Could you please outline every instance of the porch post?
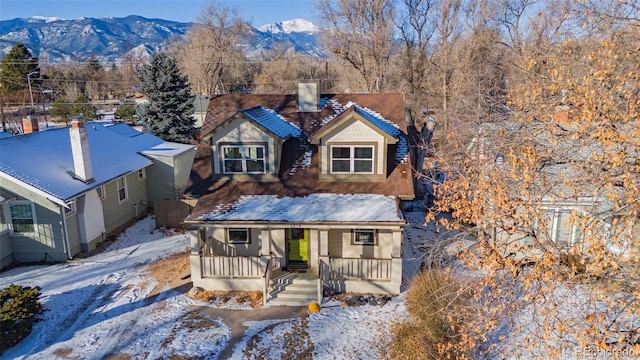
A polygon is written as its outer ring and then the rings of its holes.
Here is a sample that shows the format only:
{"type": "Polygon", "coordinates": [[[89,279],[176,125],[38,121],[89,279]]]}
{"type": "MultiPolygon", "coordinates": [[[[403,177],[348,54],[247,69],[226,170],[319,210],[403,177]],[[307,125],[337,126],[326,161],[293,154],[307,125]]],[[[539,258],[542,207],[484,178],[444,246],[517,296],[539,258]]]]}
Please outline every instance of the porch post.
{"type": "Polygon", "coordinates": [[[201,238],[200,240],[201,230],[199,229],[193,229],[187,231],[187,235],[190,241],[190,268],[191,278],[194,287],[200,286],[200,279],[202,279],[202,274],[200,252],[201,238]]]}
{"type": "Polygon", "coordinates": [[[329,265],[328,242],[328,229],[318,229],[318,239],[319,247],[318,245],[319,253],[319,265],[318,263],[319,271],[319,276],[322,281],[326,281],[329,280],[329,265]]]}
{"type": "Polygon", "coordinates": [[[261,243],[260,252],[260,256],[269,256],[269,255],[271,251],[271,241],[270,230],[268,229],[261,229],[259,239],[260,237],[261,243]]]}
{"type": "Polygon", "coordinates": [[[392,252],[391,277],[391,283],[395,293],[398,294],[400,293],[400,289],[402,282],[402,250],[403,232],[401,228],[392,232],[393,243],[392,252]]]}
{"type": "Polygon", "coordinates": [[[397,258],[402,257],[402,249],[403,233],[402,229],[397,229],[399,230],[393,230],[392,235],[392,252],[391,257],[393,258],[397,258]]]}

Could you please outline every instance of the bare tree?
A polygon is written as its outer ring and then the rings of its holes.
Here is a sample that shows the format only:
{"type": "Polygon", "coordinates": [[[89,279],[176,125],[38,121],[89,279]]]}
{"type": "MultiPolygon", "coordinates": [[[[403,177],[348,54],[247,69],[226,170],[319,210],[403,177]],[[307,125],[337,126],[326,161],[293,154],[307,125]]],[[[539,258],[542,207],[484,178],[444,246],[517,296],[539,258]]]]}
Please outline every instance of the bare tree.
{"type": "Polygon", "coordinates": [[[394,46],[393,31],[394,2],[390,0],[319,0],[318,5],[320,17],[327,29],[323,40],[326,47],[339,58],[350,64],[360,75],[360,89],[370,92],[380,92],[385,90],[385,80],[393,51],[394,46]]]}
{"type": "Polygon", "coordinates": [[[203,6],[197,21],[187,33],[184,41],[174,43],[172,53],[177,57],[182,72],[188,76],[195,93],[207,95],[231,92],[233,83],[242,77],[242,70],[246,63],[246,59],[238,45],[243,37],[249,35],[249,28],[241,18],[237,7],[221,2],[212,1],[203,6]]]}

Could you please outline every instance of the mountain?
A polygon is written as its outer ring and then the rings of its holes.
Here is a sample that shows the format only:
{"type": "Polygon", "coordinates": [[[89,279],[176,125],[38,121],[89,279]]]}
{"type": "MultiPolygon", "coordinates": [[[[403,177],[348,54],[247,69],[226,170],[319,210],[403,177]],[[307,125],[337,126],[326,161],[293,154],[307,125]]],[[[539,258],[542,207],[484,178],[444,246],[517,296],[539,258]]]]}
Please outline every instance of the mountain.
{"type": "MultiPolygon", "coordinates": [[[[173,39],[182,39],[192,24],[159,19],[150,19],[139,16],[132,15],[122,18],[81,18],[70,20],[57,18],[33,17],[26,19],[19,18],[0,21],[0,56],[8,53],[15,43],[22,43],[30,49],[33,55],[49,62],[73,61],[84,62],[93,53],[97,60],[107,64],[118,62],[127,52],[139,59],[149,56],[152,52],[166,49],[173,39]]],[[[252,37],[243,41],[240,45],[248,56],[256,56],[264,51],[276,48],[289,50],[321,57],[325,57],[317,41],[318,28],[312,23],[303,19],[294,19],[266,25],[254,29],[252,37]]]]}

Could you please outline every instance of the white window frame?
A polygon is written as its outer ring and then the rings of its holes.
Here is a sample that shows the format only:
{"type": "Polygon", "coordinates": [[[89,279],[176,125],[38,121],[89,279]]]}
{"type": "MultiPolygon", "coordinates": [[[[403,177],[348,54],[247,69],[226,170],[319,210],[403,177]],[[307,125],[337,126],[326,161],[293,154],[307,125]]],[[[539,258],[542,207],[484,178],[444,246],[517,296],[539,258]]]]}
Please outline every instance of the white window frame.
{"type": "Polygon", "coordinates": [[[77,200],[73,199],[68,202],[67,201],[68,208],[65,207],[64,209],[64,213],[66,217],[72,216],[72,215],[76,214],[76,201],[77,200]]]}
{"type": "Polygon", "coordinates": [[[97,186],[96,191],[100,200],[102,200],[106,199],[106,190],[104,185],[102,185],[98,187],[97,186]]]}
{"type": "Polygon", "coordinates": [[[26,200],[13,200],[8,203],[6,207],[5,217],[7,220],[7,224],[12,235],[23,235],[38,234],[38,226],[36,214],[35,205],[32,201],[26,200]],[[31,207],[32,218],[33,226],[33,232],[16,232],[14,228],[13,219],[11,212],[11,207],[15,205],[30,205],[31,207]]]}
{"type": "Polygon", "coordinates": [[[250,242],[250,229],[246,228],[227,228],[227,242],[230,244],[249,244],[250,242]],[[243,240],[232,240],[231,233],[232,232],[245,232],[245,239],[243,240]]]}
{"type": "Polygon", "coordinates": [[[128,201],[128,189],[126,176],[122,176],[122,177],[116,179],[116,184],[118,196],[119,204],[121,204],[127,201],[128,201]],[[121,198],[121,194],[120,192],[122,188],[124,191],[124,198],[121,198]],[[123,187],[120,186],[120,182],[122,179],[123,187]]]}
{"type": "Polygon", "coordinates": [[[558,207],[546,207],[541,210],[549,214],[550,222],[548,225],[551,229],[545,229],[550,236],[550,240],[555,244],[561,245],[565,245],[569,247],[573,247],[582,243],[583,237],[579,226],[580,224],[579,218],[584,215],[579,210],[570,208],[558,207]],[[562,223],[563,214],[571,214],[573,210],[578,211],[578,218],[575,222],[571,224],[571,228],[569,232],[569,239],[558,239],[560,227],[564,225],[562,223]]]}
{"type": "Polygon", "coordinates": [[[146,179],[146,169],[144,168],[139,170],[138,169],[137,176],[139,182],[140,182],[146,179]]]}
{"type": "Polygon", "coordinates": [[[265,174],[267,167],[267,159],[266,146],[262,145],[239,145],[236,144],[232,145],[221,145],[222,171],[225,174],[265,174]],[[225,165],[226,161],[241,161],[242,167],[242,171],[237,172],[233,171],[227,171],[225,165]],[[263,167],[262,171],[247,171],[247,160],[252,161],[263,161],[263,167]],[[241,158],[231,158],[229,159],[225,158],[226,149],[235,148],[240,149],[241,154],[241,158]],[[247,156],[249,149],[262,149],[262,158],[258,157],[254,158],[247,156]]]}
{"type": "Polygon", "coordinates": [[[354,229],[352,234],[353,238],[353,244],[358,245],[376,245],[377,243],[377,233],[376,229],[354,229]],[[372,241],[362,241],[358,240],[358,233],[371,233],[372,237],[372,241]]]}
{"type": "Polygon", "coordinates": [[[331,145],[329,150],[331,173],[340,174],[373,174],[375,169],[375,146],[371,145],[331,145]],[[363,172],[365,171],[355,171],[355,161],[364,161],[369,160],[371,164],[371,171],[363,172]],[[349,148],[349,158],[334,158],[333,152],[334,148],[349,148]],[[349,171],[338,171],[334,170],[334,160],[343,161],[349,161],[349,171]],[[371,158],[355,158],[355,150],[360,148],[364,148],[371,149],[371,158]]]}

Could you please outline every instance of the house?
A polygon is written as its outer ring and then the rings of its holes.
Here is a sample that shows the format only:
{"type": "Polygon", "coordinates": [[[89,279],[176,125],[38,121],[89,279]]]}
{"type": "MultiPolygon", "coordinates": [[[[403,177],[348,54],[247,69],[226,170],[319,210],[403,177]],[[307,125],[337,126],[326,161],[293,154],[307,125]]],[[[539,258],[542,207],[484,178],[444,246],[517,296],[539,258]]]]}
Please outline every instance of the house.
{"type": "Polygon", "coordinates": [[[66,261],[80,252],[90,251],[116,230],[142,214],[155,200],[175,198],[176,189],[185,187],[195,153],[194,146],[167,142],[148,133],[141,133],[124,124],[109,126],[99,123],[72,122],[72,127],[39,132],[36,120],[25,119],[29,124],[25,128],[35,132],[0,139],[0,266],[4,267],[13,262],[66,261]]]}
{"type": "Polygon", "coordinates": [[[498,189],[507,200],[487,204],[495,213],[506,212],[497,219],[485,218],[486,235],[504,255],[517,258],[538,259],[546,252],[583,257],[601,256],[606,252],[611,256],[629,260],[638,255],[637,241],[640,237],[640,224],[624,212],[635,209],[633,193],[637,191],[637,177],[626,178],[629,173],[637,173],[640,144],[632,134],[635,124],[617,124],[615,128],[621,134],[629,134],[628,139],[621,135],[618,142],[582,135],[580,125],[569,122],[566,111],[558,111],[550,122],[534,121],[526,123],[482,123],[479,135],[468,149],[481,163],[489,185],[498,189]],[[632,201],[627,207],[619,205],[626,201],[632,201]],[[525,153],[531,154],[527,159],[525,153]]]}
{"type": "Polygon", "coordinates": [[[407,224],[403,211],[404,203],[414,198],[406,132],[404,101],[403,94],[363,94],[319,95],[319,84],[312,81],[299,84],[298,95],[262,95],[236,94],[212,96],[186,193],[198,199],[194,210],[185,220],[191,239],[191,275],[194,286],[210,290],[240,290],[263,291],[265,301],[283,300],[294,279],[306,284],[307,298],[282,302],[286,305],[321,300],[322,290],[399,294],[402,280],[402,255],[403,229],[407,224]],[[269,292],[274,284],[282,284],[278,291],[269,292]]]}

